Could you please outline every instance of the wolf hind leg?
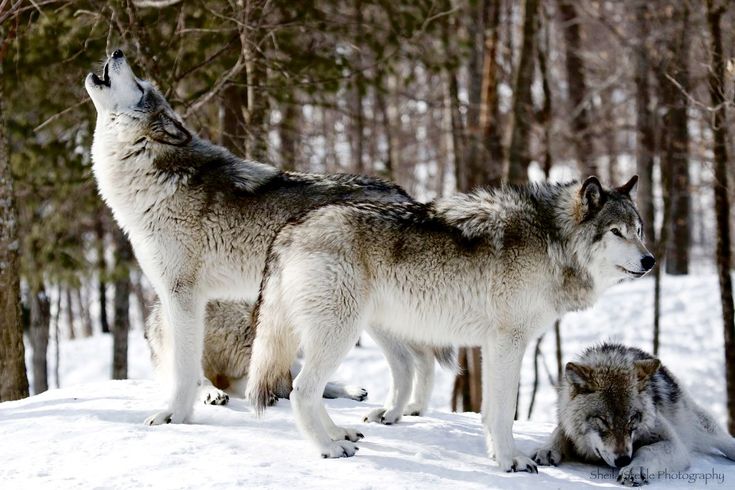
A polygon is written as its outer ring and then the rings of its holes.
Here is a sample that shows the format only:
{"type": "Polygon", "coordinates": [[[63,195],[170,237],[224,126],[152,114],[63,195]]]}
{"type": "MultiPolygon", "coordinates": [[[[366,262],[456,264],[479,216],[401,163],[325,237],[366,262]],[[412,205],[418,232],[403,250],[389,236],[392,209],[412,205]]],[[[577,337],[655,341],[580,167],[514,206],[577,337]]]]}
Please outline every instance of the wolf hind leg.
{"type": "Polygon", "coordinates": [[[425,414],[427,410],[433,388],[435,371],[434,358],[434,349],[427,346],[412,346],[414,366],[415,366],[412,383],[413,383],[410,401],[404,410],[402,415],[419,416],[425,414]]]}
{"type": "Polygon", "coordinates": [[[376,422],[388,425],[392,425],[400,420],[410,396],[412,384],[414,377],[414,362],[412,354],[407,345],[379,328],[371,327],[369,331],[371,336],[382,350],[388,363],[391,375],[391,383],[388,397],[383,407],[371,411],[363,418],[363,422],[376,422]]]}
{"type": "Polygon", "coordinates": [[[341,398],[351,399],[357,401],[363,401],[367,398],[368,394],[367,390],[358,386],[344,384],[336,382],[327,382],[323,395],[323,398],[330,399],[341,398]]]}
{"type": "Polygon", "coordinates": [[[337,426],[328,415],[321,399],[328,379],[358,338],[360,331],[354,319],[318,318],[310,318],[303,332],[303,340],[304,361],[302,369],[294,381],[291,399],[298,427],[304,436],[316,445],[322,457],[327,458],[349,457],[354,455],[358,448],[352,443],[362,437],[358,432],[337,426]]]}
{"type": "Polygon", "coordinates": [[[713,452],[713,449],[721,452],[728,459],[735,461],[735,439],[729,434],[722,427],[709,413],[697,405],[694,409],[696,420],[696,424],[695,445],[696,449],[702,452],[709,453],[713,452]]]}
{"type": "Polygon", "coordinates": [[[210,380],[205,376],[203,376],[199,384],[199,398],[204,404],[213,405],[226,405],[229,401],[229,395],[224,391],[214,386],[210,380]]]}

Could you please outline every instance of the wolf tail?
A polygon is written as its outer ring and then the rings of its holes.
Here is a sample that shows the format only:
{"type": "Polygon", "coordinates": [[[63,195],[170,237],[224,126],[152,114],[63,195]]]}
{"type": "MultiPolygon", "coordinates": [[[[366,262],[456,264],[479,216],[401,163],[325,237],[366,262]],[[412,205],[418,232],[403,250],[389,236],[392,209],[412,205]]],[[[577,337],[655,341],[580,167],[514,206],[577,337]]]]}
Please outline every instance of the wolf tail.
{"type": "Polygon", "coordinates": [[[441,367],[447,370],[455,373],[458,372],[457,350],[453,347],[442,347],[444,348],[434,347],[433,350],[434,356],[437,361],[441,367]]]}
{"type": "MultiPolygon", "coordinates": [[[[253,324],[256,328],[256,332],[248,374],[246,395],[257,415],[261,415],[267,406],[274,405],[278,398],[288,398],[292,388],[292,377],[290,369],[296,357],[299,346],[299,339],[291,324],[286,320],[284,311],[271,301],[270,291],[274,290],[271,279],[276,279],[265,277],[260,297],[253,310],[253,324]]],[[[271,295],[277,298],[279,294],[271,295]]]]}

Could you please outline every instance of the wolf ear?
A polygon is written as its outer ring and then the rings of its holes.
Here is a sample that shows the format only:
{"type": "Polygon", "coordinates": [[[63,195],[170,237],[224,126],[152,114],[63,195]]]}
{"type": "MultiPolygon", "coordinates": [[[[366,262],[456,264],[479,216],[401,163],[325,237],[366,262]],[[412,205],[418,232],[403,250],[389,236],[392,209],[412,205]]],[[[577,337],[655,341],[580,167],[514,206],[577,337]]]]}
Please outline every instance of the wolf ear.
{"type": "Polygon", "coordinates": [[[570,384],[580,392],[587,392],[592,391],[593,368],[585,365],[570,362],[566,364],[565,371],[565,378],[570,384]]]}
{"type": "Polygon", "coordinates": [[[632,198],[635,197],[635,193],[637,189],[637,184],[639,179],[638,175],[634,175],[627,183],[622,186],[616,188],[615,190],[619,193],[628,196],[632,198]]]}
{"type": "Polygon", "coordinates": [[[647,359],[636,361],[634,364],[639,390],[643,390],[647,385],[653,375],[657,372],[661,365],[660,360],[656,359],[647,359]]]}
{"type": "Polygon", "coordinates": [[[173,117],[168,115],[164,110],[155,115],[149,126],[149,135],[151,139],[160,143],[176,146],[183,146],[193,139],[191,133],[178,121],[173,117]]]}
{"type": "Polygon", "coordinates": [[[602,186],[597,177],[593,176],[589,176],[583,183],[580,192],[580,199],[583,212],[583,216],[585,219],[593,215],[598,211],[602,204],[604,195],[602,186]]]}

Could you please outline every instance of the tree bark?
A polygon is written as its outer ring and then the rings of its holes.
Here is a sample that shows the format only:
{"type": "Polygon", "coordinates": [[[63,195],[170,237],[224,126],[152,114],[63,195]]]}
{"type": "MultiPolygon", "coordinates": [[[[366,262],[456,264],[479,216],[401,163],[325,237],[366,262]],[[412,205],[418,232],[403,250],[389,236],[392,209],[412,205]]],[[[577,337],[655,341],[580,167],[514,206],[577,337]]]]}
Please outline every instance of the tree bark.
{"type": "Polygon", "coordinates": [[[48,367],[47,358],[51,319],[50,310],[50,302],[43,285],[41,284],[32,290],[29,295],[30,311],[30,331],[29,336],[32,349],[33,393],[38,394],[48,390],[48,367]]]}
{"type": "Polygon", "coordinates": [[[673,275],[687,274],[690,236],[689,223],[689,190],[688,155],[689,138],[687,109],[688,105],[689,78],[688,71],[689,39],[689,12],[687,2],[682,3],[667,10],[665,25],[670,26],[673,33],[673,42],[668,42],[663,51],[663,57],[657,73],[661,92],[661,102],[666,111],[663,117],[663,127],[667,134],[668,145],[662,156],[662,172],[666,170],[670,171],[670,219],[667,223],[669,239],[664,242],[666,249],[666,272],[673,275]]]}
{"type": "Polygon", "coordinates": [[[707,17],[710,33],[710,44],[711,66],[708,72],[708,83],[712,106],[716,108],[710,123],[714,139],[714,178],[715,209],[717,228],[717,241],[716,250],[718,274],[723,317],[728,424],[729,434],[735,434],[735,310],[733,304],[733,291],[731,274],[732,264],[729,213],[730,208],[727,169],[729,160],[727,150],[728,128],[726,121],[726,114],[724,57],[722,43],[721,18],[725,10],[725,6],[714,6],[714,0],[707,0],[707,17]]]}
{"type": "Polygon", "coordinates": [[[650,27],[648,20],[648,10],[646,1],[638,1],[636,5],[635,17],[637,36],[637,45],[634,53],[635,57],[635,66],[634,79],[636,90],[636,162],[639,179],[637,194],[637,202],[639,211],[642,218],[646,245],[649,250],[655,250],[655,212],[653,196],[653,174],[655,147],[654,117],[652,113],[649,83],[651,62],[648,52],[648,35],[650,27]]]}
{"type": "Polygon", "coordinates": [[[593,175],[599,176],[599,169],[595,159],[593,138],[590,129],[590,119],[587,95],[586,71],[581,55],[582,43],[579,20],[574,4],[568,0],[559,0],[559,6],[560,14],[562,19],[565,42],[565,61],[569,98],[572,104],[571,113],[571,129],[573,133],[572,141],[575,148],[580,171],[584,176],[593,175]]]}
{"type": "Polygon", "coordinates": [[[229,83],[224,89],[221,96],[219,117],[220,121],[220,134],[219,143],[234,153],[244,157],[247,153],[246,125],[244,112],[243,89],[239,86],[233,83],[229,83]]]}
{"type": "Polygon", "coordinates": [[[95,224],[97,255],[98,289],[98,296],[100,315],[100,324],[102,333],[110,333],[110,329],[107,312],[107,267],[105,257],[105,228],[102,216],[98,216],[95,224]]]}
{"type": "Polygon", "coordinates": [[[88,305],[84,301],[82,295],[82,286],[74,288],[74,296],[79,310],[79,314],[81,322],[82,330],[82,337],[91,337],[93,333],[92,321],[88,305]]]}
{"type": "Polygon", "coordinates": [[[63,292],[64,296],[64,301],[66,313],[67,325],[67,338],[73,341],[76,337],[76,334],[74,326],[74,317],[72,305],[71,287],[66,287],[63,292]]]}
{"type": "Polygon", "coordinates": [[[23,329],[20,302],[19,258],[18,253],[19,244],[16,230],[17,222],[17,214],[15,206],[13,178],[10,169],[10,163],[4,115],[4,94],[2,64],[2,56],[0,56],[0,402],[28,397],[29,390],[25,362],[25,351],[23,341],[23,329]]]}
{"type": "Polygon", "coordinates": [[[513,119],[513,124],[509,154],[509,170],[508,179],[511,184],[525,184],[528,179],[528,167],[530,163],[530,143],[529,138],[533,114],[533,104],[531,90],[533,79],[535,62],[534,49],[537,24],[538,0],[525,0],[525,6],[522,48],[514,86],[512,107],[513,119]]]}
{"type": "Polygon", "coordinates": [[[292,171],[297,170],[296,163],[299,157],[298,152],[300,136],[301,112],[301,107],[297,100],[290,98],[284,104],[282,112],[282,118],[279,129],[281,149],[281,170],[292,171]]]}
{"type": "Polygon", "coordinates": [[[113,334],[113,350],[112,379],[126,379],[128,368],[127,358],[128,350],[128,336],[130,324],[129,315],[130,275],[129,267],[133,256],[132,247],[120,228],[116,228],[113,233],[115,249],[115,273],[117,277],[115,281],[113,334]]]}
{"type": "MultiPolygon", "coordinates": [[[[467,191],[478,186],[500,186],[503,175],[503,156],[499,124],[499,113],[497,89],[498,79],[497,51],[499,42],[500,0],[485,0],[477,3],[471,15],[469,30],[471,45],[469,68],[469,104],[467,113],[466,140],[464,162],[463,180],[458,187],[467,191]]],[[[445,43],[449,43],[450,35],[445,27],[445,43]]]]}

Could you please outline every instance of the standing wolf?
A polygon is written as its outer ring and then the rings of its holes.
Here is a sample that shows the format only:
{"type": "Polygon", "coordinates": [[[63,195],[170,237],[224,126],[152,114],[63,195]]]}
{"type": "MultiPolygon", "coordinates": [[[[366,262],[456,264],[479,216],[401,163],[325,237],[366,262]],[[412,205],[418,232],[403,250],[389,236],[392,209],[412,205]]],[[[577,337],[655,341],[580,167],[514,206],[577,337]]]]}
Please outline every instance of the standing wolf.
{"type": "MultiPolygon", "coordinates": [[[[138,262],[160,298],[164,318],[171,327],[173,388],[167,408],[145,420],[149,425],[185,421],[191,413],[201,375],[205,306],[209,299],[254,300],[257,296],[268,248],[278,229],[296,214],[319,205],[358,198],[380,201],[412,201],[398,185],[367,177],[343,175],[327,176],[282,172],[271,166],[237,158],[226,150],[199,138],[186,129],[159,91],[147,82],[136,78],[121,51],[117,49],[104,65],[102,78],[90,72],[84,83],[98,113],[92,149],[93,169],[100,193],[131,242],[138,262]]],[[[433,351],[427,347],[402,345],[376,328],[370,332],[386,353],[393,374],[392,397],[387,404],[388,412],[401,414],[411,393],[414,368],[411,352],[417,352],[423,366],[431,364],[433,374],[433,351]]],[[[417,406],[425,406],[431,385],[416,384],[417,406]]],[[[290,391],[290,372],[282,371],[279,380],[279,394],[290,391]]],[[[443,354],[439,359],[452,358],[443,354]]]]}
{"type": "Polygon", "coordinates": [[[483,418],[489,446],[503,471],[537,471],[533,461],[516,450],[511,431],[522,356],[528,342],[565,312],[590,307],[606,288],[626,278],[643,276],[656,262],[641,241],[641,221],[630,195],[638,177],[618,189],[604,189],[594,176],[579,184],[542,184],[458,194],[429,204],[407,203],[349,203],[321,207],[284,227],[274,240],[261,287],[248,395],[258,412],[270,401],[277,380],[272,376],[289,368],[299,344],[304,350],[304,367],[294,381],[291,397],[300,431],[315,444],[323,457],[353,456],[355,451],[355,431],[335,426],[319,399],[327,379],[364,328],[377,324],[403,340],[434,344],[481,345],[483,353],[483,418]]]}
{"type": "Polygon", "coordinates": [[[536,452],[533,459],[541,465],[558,464],[563,460],[574,459],[605,464],[620,469],[618,479],[623,485],[636,486],[655,479],[663,472],[675,473],[686,470],[689,465],[690,451],[718,452],[735,461],[735,440],[703,409],[683,390],[669,370],[661,365],[659,360],[638,349],[610,343],[586,349],[577,362],[568,362],[560,388],[558,409],[559,423],[547,444],[536,452]]]}

